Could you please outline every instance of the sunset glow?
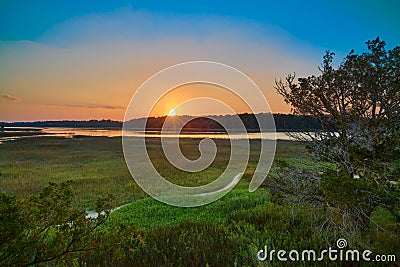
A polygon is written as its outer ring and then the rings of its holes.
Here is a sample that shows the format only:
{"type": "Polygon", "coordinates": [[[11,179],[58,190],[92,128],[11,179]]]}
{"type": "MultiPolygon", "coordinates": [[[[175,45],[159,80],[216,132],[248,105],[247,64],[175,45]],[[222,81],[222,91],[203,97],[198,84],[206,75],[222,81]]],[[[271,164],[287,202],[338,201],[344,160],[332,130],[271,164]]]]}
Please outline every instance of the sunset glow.
{"type": "MultiPolygon", "coordinates": [[[[357,52],[364,48],[363,43],[369,38],[375,38],[379,33],[363,26],[370,22],[370,10],[386,30],[383,37],[389,44],[399,42],[396,8],[380,9],[372,4],[361,7],[346,2],[345,7],[333,7],[330,3],[311,4],[294,1],[292,5],[284,6],[285,12],[270,12],[266,14],[264,10],[281,10],[279,2],[260,3],[252,5],[227,7],[213,2],[199,5],[193,4],[136,2],[132,5],[127,3],[121,6],[114,0],[101,5],[80,3],[64,9],[55,3],[44,4],[10,1],[0,11],[1,25],[6,25],[0,31],[0,121],[73,120],[108,119],[123,121],[126,108],[133,94],[147,79],[164,68],[188,61],[201,60],[220,62],[234,67],[246,74],[259,86],[266,98],[273,113],[290,113],[290,107],[274,89],[274,81],[294,72],[299,77],[316,74],[325,50],[335,51],[339,58],[354,48],[357,52]],[[293,23],[293,19],[301,8],[315,15],[293,23]],[[340,14],[340,24],[317,26],[314,21],[323,20],[328,22],[336,21],[340,14]],[[331,17],[317,17],[332,9],[336,10],[331,17]],[[339,13],[343,8],[348,13],[339,13]]],[[[248,108],[234,97],[219,90],[196,86],[182,94],[177,90],[168,95],[166,101],[154,108],[154,115],[162,116],[178,105],[180,100],[199,95],[213,95],[231,103],[233,108],[239,112],[249,112],[248,108]]],[[[184,111],[194,115],[223,113],[218,107],[195,105],[184,111]]],[[[145,115],[138,111],[137,117],[145,115]]]]}
{"type": "Polygon", "coordinates": [[[168,113],[168,116],[176,116],[177,114],[176,115],[176,110],[175,109],[171,109],[168,113]]]}

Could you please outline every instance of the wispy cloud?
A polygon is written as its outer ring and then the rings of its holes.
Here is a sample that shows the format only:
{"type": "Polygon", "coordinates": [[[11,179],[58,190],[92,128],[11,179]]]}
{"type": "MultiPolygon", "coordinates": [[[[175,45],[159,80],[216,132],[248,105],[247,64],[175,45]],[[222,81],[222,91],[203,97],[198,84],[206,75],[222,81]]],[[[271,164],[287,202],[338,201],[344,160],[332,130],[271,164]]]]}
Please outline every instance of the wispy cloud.
{"type": "Polygon", "coordinates": [[[15,96],[10,95],[6,94],[1,94],[1,98],[6,101],[13,102],[19,102],[21,99],[15,96]]]}
{"type": "Polygon", "coordinates": [[[86,108],[103,109],[111,109],[115,110],[118,109],[125,109],[125,107],[120,106],[116,105],[98,104],[70,104],[66,105],[63,105],[67,107],[86,108]]]}

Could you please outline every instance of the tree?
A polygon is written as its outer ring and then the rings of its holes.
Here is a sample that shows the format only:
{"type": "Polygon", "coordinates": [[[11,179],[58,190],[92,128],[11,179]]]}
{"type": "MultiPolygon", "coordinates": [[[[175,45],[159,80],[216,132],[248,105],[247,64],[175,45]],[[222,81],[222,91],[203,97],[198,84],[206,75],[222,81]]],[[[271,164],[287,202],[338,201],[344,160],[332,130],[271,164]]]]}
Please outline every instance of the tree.
{"type": "MultiPolygon", "coordinates": [[[[365,42],[369,51],[356,55],[353,49],[336,69],[333,65],[334,53],[327,51],[323,59],[319,75],[300,78],[295,82],[295,74],[288,75],[285,80],[276,80],[276,90],[292,108],[293,114],[313,116],[321,122],[323,130],[309,134],[306,128],[303,133],[294,135],[296,139],[307,142],[309,151],[318,161],[330,163],[323,173],[308,175],[309,185],[314,186],[316,190],[310,190],[319,204],[333,206],[351,217],[357,226],[368,231],[371,214],[377,206],[384,207],[400,221],[400,202],[399,185],[400,163],[400,47],[398,46],[390,50],[385,49],[385,42],[378,38],[365,42]]],[[[281,166],[281,170],[289,169],[281,166]]],[[[286,186],[286,193],[290,191],[286,186]]]]}
{"type": "Polygon", "coordinates": [[[70,265],[81,259],[85,262],[92,262],[97,265],[101,264],[107,261],[111,264],[120,265],[134,248],[143,243],[134,226],[122,226],[115,223],[106,227],[105,223],[110,214],[110,196],[98,199],[96,203],[96,212],[100,215],[96,218],[87,218],[84,210],[73,206],[73,193],[71,189],[71,182],[66,182],[59,185],[52,183],[40,193],[23,198],[17,198],[0,192],[0,228],[1,232],[0,241],[0,266],[7,266],[57,266],[61,263],[70,265]]]}

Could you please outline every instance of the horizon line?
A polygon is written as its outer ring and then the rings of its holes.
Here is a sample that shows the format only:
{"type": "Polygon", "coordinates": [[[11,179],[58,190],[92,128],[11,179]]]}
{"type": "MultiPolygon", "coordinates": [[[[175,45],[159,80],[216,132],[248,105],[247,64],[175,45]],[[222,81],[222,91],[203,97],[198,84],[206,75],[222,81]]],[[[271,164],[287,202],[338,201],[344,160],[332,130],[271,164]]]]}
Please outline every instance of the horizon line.
{"type": "MultiPolygon", "coordinates": [[[[30,123],[51,122],[81,122],[100,121],[98,122],[104,121],[119,122],[123,123],[124,121],[123,120],[101,119],[86,119],[82,120],[76,119],[60,119],[56,120],[37,120],[15,121],[0,121],[0,124],[24,123],[30,123]]],[[[252,115],[263,114],[282,115],[288,115],[301,116],[291,113],[284,113],[278,112],[280,113],[267,112],[251,113],[243,112],[245,113],[227,114],[219,114],[199,115],[201,116],[195,115],[185,115],[187,114],[179,115],[174,115],[174,117],[195,117],[200,118],[211,117],[224,116],[245,115],[252,115]]],[[[167,115],[161,115],[161,116],[139,117],[128,120],[128,121],[133,120],[147,119],[154,118],[164,118],[169,116],[167,115]]]]}

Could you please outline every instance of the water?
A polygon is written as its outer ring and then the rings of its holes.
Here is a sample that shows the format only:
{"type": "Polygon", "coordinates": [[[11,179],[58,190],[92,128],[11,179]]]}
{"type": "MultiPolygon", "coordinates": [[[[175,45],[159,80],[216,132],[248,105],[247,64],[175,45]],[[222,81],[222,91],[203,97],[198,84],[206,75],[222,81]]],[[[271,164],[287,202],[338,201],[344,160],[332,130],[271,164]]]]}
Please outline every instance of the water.
{"type": "MultiPolygon", "coordinates": [[[[34,138],[50,136],[54,136],[68,138],[72,138],[76,136],[118,137],[122,137],[122,130],[114,129],[104,129],[82,128],[61,128],[57,127],[45,128],[36,128],[28,127],[25,132],[23,127],[13,127],[8,130],[6,127],[3,132],[8,134],[5,136],[0,133],[0,143],[13,140],[29,138],[34,138]],[[15,132],[11,129],[17,130],[15,132]]],[[[202,132],[186,133],[164,132],[163,137],[197,138],[204,139],[204,138],[227,139],[247,139],[245,138],[254,139],[277,140],[293,140],[293,138],[289,136],[284,132],[278,132],[274,133],[272,132],[250,133],[246,134],[242,133],[235,133],[230,136],[226,133],[212,132],[202,132]]],[[[161,133],[158,131],[153,131],[145,133],[142,131],[136,131],[130,130],[125,132],[126,136],[135,137],[161,137],[161,133]]]]}

